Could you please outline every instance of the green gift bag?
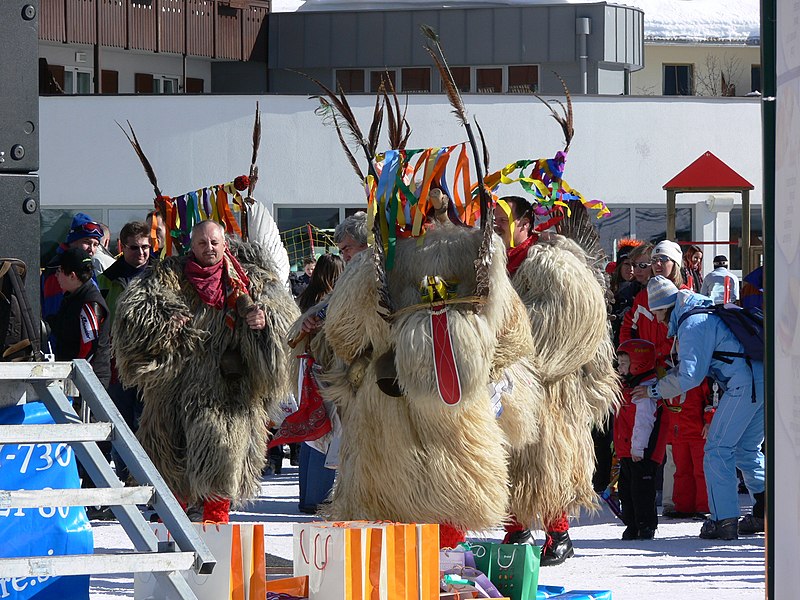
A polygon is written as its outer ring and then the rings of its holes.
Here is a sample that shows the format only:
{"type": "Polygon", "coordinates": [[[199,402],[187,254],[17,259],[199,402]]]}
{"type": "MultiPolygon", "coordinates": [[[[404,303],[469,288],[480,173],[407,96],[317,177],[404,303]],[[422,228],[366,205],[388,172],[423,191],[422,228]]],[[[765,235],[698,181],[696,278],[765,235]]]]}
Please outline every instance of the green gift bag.
{"type": "Polygon", "coordinates": [[[475,564],[476,568],[488,577],[491,582],[492,579],[492,574],[490,571],[492,562],[493,548],[497,548],[498,544],[487,542],[470,542],[469,545],[475,559],[475,564]]]}
{"type": "Polygon", "coordinates": [[[513,600],[524,600],[535,599],[537,591],[541,548],[527,544],[492,544],[488,577],[503,595],[513,600]]]}

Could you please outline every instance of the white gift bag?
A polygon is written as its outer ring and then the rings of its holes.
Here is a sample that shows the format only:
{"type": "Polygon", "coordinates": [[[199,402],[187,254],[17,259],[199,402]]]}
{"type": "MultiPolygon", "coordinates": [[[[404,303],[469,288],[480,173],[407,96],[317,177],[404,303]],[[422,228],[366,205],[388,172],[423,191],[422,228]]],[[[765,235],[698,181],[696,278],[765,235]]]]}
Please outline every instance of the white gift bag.
{"type": "Polygon", "coordinates": [[[310,522],[308,523],[295,523],[293,526],[293,577],[309,576],[309,564],[310,564],[312,548],[309,541],[311,537],[310,529],[314,525],[320,522],[310,522]]]}
{"type": "MultiPolygon", "coordinates": [[[[182,573],[199,600],[262,600],[266,595],[266,572],[264,548],[264,524],[229,523],[225,524],[209,524],[193,523],[202,538],[217,561],[215,568],[211,575],[202,575],[189,571],[182,573]]],[[[173,600],[158,584],[156,577],[151,573],[137,573],[134,578],[134,600],[173,600]]],[[[159,541],[172,541],[165,525],[154,522],[151,526],[159,541]]]]}

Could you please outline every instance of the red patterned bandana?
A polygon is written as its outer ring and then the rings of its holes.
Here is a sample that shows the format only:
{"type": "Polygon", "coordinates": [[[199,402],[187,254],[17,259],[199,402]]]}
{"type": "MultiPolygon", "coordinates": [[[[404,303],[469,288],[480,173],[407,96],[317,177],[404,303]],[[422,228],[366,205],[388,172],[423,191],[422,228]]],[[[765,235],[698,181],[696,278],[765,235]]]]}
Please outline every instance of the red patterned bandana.
{"type": "Polygon", "coordinates": [[[222,260],[217,264],[207,267],[202,266],[192,258],[188,260],[184,269],[184,274],[196,290],[202,302],[217,309],[225,309],[225,324],[232,329],[235,323],[236,315],[236,302],[239,297],[248,294],[249,279],[237,259],[226,249],[222,260]]]}

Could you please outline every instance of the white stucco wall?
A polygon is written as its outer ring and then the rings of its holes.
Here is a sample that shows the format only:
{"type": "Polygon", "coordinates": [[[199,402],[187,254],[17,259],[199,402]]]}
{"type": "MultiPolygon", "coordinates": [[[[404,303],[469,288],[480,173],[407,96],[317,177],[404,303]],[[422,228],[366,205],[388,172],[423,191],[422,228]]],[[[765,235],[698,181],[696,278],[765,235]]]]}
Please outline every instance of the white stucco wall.
{"type": "Polygon", "coordinates": [[[735,83],[737,96],[742,96],[751,91],[751,66],[760,64],[760,46],[705,44],[666,44],[646,42],[644,47],[645,67],[631,74],[631,95],[661,95],[663,91],[663,64],[691,64],[694,68],[694,83],[696,92],[703,93],[702,86],[698,86],[698,77],[708,73],[708,65],[715,63],[727,73],[734,73],[733,82],[735,83]]]}
{"type": "MultiPolygon", "coordinates": [[[[364,194],[338,143],[335,131],[314,114],[315,101],[299,96],[207,96],[43,97],[40,102],[41,166],[41,200],[43,208],[100,206],[115,209],[114,222],[143,216],[141,211],[152,205],[153,192],[143,170],[116,122],[131,122],[156,173],[163,193],[173,196],[204,186],[227,182],[249,170],[254,104],[261,102],[263,133],[258,163],[261,177],[255,194],[272,206],[365,206],[364,194]]],[[[760,100],[739,98],[623,97],[574,97],[575,133],[565,173],[566,181],[589,197],[603,199],[611,208],[636,206],[665,207],[664,184],[708,149],[756,186],[750,201],[757,206],[762,198],[761,127],[760,100]]],[[[465,98],[470,113],[478,118],[489,145],[492,170],[519,159],[551,156],[564,145],[561,129],[535,97],[473,95],[465,98]]],[[[413,130],[408,148],[450,145],[467,139],[444,97],[439,95],[409,96],[408,119],[413,130]]],[[[706,240],[729,239],[714,216],[695,208],[694,235],[706,240]]],[[[372,98],[355,95],[350,101],[365,130],[372,115],[372,98]]],[[[704,204],[709,194],[678,195],[679,206],[704,204]]]]}

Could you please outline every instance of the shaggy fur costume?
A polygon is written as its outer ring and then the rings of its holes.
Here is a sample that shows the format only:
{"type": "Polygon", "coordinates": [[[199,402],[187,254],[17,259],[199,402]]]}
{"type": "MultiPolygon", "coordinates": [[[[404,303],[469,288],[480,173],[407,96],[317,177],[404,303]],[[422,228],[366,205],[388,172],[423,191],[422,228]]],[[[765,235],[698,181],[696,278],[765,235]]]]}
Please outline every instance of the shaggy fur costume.
{"type": "Polygon", "coordinates": [[[250,279],[250,296],[265,309],[267,325],[263,331],[250,330],[243,318],[237,318],[233,331],[225,325],[223,312],[204,304],[183,273],[187,257],[169,257],[156,264],[146,275],[133,281],[118,302],[113,328],[114,352],[121,379],[127,385],[141,388],[145,406],[137,436],[174,493],[188,503],[208,499],[225,498],[237,504],[256,495],[266,459],[267,425],[271,414],[277,414],[279,401],[288,394],[288,350],[285,346],[286,331],[299,314],[283,282],[277,278],[274,264],[259,246],[228,238],[228,243],[250,279]],[[226,349],[240,352],[244,376],[233,380],[222,377],[219,358],[226,349]],[[177,326],[178,315],[191,319],[185,326],[177,326]]]}
{"type": "Polygon", "coordinates": [[[544,388],[544,401],[533,407],[532,417],[540,425],[537,442],[512,451],[510,469],[512,485],[510,510],[521,523],[549,524],[565,511],[574,512],[580,507],[593,507],[597,500],[591,484],[595,460],[591,429],[593,424],[605,421],[619,403],[619,386],[613,363],[614,351],[608,327],[603,287],[580,247],[569,239],[554,235],[550,240],[532,246],[526,259],[511,280],[527,308],[531,322],[535,349],[531,360],[544,388]]]}
{"type": "Polygon", "coordinates": [[[504,522],[509,510],[508,450],[514,445],[523,446],[538,439],[537,423],[530,418],[531,406],[541,401],[541,392],[527,357],[532,351],[530,328],[525,309],[506,276],[502,245],[496,237],[491,291],[479,314],[467,303],[448,306],[449,326],[462,385],[462,401],[449,407],[438,396],[432,358],[432,340],[428,306],[405,310],[421,303],[419,286],[425,275],[439,275],[443,280],[456,281],[459,298],[474,296],[476,287],[474,262],[481,242],[481,232],[445,225],[429,231],[420,244],[417,239],[398,240],[395,268],[388,272],[390,293],[398,311],[391,326],[376,311],[378,299],[370,251],[362,253],[351,260],[330,296],[323,336],[340,362],[334,361],[325,377],[324,397],[336,401],[343,428],[339,475],[328,515],[336,519],[369,519],[445,523],[462,530],[484,530],[504,522]],[[386,397],[376,385],[375,358],[393,349],[402,397],[386,397]],[[497,420],[491,406],[488,385],[508,373],[514,382],[513,392],[503,395],[503,415],[497,420]]]}

